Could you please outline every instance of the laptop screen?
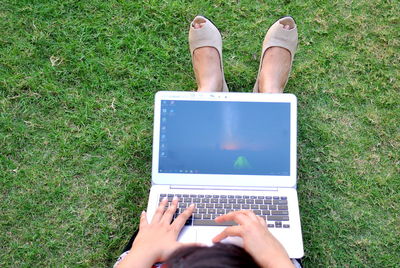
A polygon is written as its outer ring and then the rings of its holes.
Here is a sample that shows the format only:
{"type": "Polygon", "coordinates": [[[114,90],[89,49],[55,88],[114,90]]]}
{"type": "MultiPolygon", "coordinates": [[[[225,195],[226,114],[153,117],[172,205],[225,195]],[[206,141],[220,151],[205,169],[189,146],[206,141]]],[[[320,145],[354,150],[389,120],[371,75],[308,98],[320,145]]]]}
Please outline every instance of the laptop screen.
{"type": "Polygon", "coordinates": [[[290,103],[213,101],[162,100],[161,105],[159,165],[159,173],[227,174],[266,175],[283,176],[290,176],[290,103]]]}

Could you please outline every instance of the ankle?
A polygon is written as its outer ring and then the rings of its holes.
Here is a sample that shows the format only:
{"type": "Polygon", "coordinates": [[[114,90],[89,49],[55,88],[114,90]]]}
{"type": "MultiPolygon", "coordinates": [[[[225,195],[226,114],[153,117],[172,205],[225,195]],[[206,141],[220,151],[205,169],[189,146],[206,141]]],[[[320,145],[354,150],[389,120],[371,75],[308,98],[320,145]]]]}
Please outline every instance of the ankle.
{"type": "Polygon", "coordinates": [[[287,49],[280,47],[271,47],[266,51],[263,59],[262,66],[259,78],[259,92],[272,93],[282,93],[287,83],[291,67],[291,58],[290,53],[287,49]]]}
{"type": "Polygon", "coordinates": [[[198,87],[197,91],[200,92],[218,92],[222,91],[222,80],[220,79],[209,79],[209,80],[202,82],[203,83],[198,82],[198,87]]]}
{"type": "Polygon", "coordinates": [[[260,84],[259,91],[261,93],[283,93],[284,89],[283,87],[262,87],[260,84]]]}

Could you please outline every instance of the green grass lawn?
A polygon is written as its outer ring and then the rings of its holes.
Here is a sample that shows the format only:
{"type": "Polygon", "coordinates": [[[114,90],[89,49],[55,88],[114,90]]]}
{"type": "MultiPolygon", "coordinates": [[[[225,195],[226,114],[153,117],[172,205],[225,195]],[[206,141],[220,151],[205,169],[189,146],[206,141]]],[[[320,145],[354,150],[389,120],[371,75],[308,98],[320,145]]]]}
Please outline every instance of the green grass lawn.
{"type": "Polygon", "coordinates": [[[195,87],[187,41],[188,24],[196,14],[205,14],[219,26],[224,40],[224,60],[227,82],[232,91],[250,91],[255,80],[262,40],[268,27],[282,15],[291,14],[298,24],[300,42],[293,69],[286,91],[297,95],[299,103],[299,131],[298,146],[299,194],[305,252],[304,267],[397,267],[400,262],[400,127],[400,48],[399,23],[400,5],[398,1],[383,0],[327,1],[238,1],[138,1],[132,0],[88,1],[0,0],[0,267],[106,267],[112,265],[137,225],[139,214],[146,206],[151,174],[152,118],[154,93],[161,90],[192,91],[195,87]]]}

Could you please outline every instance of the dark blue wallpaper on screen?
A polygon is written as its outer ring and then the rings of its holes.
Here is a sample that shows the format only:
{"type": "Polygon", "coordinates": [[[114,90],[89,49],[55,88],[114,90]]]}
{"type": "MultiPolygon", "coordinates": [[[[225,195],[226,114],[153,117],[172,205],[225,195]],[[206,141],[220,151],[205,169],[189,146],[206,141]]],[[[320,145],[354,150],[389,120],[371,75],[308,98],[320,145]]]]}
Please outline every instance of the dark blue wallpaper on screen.
{"type": "Polygon", "coordinates": [[[161,106],[159,173],[182,173],[270,175],[286,176],[290,175],[290,103],[223,102],[209,101],[189,101],[163,100],[161,106]]]}

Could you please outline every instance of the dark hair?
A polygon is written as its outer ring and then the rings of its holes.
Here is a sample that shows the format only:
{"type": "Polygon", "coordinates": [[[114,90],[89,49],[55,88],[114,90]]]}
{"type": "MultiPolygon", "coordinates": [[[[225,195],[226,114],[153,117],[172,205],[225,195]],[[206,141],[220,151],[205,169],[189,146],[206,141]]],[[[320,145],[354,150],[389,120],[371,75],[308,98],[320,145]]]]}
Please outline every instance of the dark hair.
{"type": "Polygon", "coordinates": [[[183,247],[174,252],[165,262],[165,266],[168,268],[232,268],[238,267],[255,268],[260,268],[251,255],[242,248],[231,244],[226,244],[218,243],[210,247],[193,246],[187,247],[183,247]]]}

